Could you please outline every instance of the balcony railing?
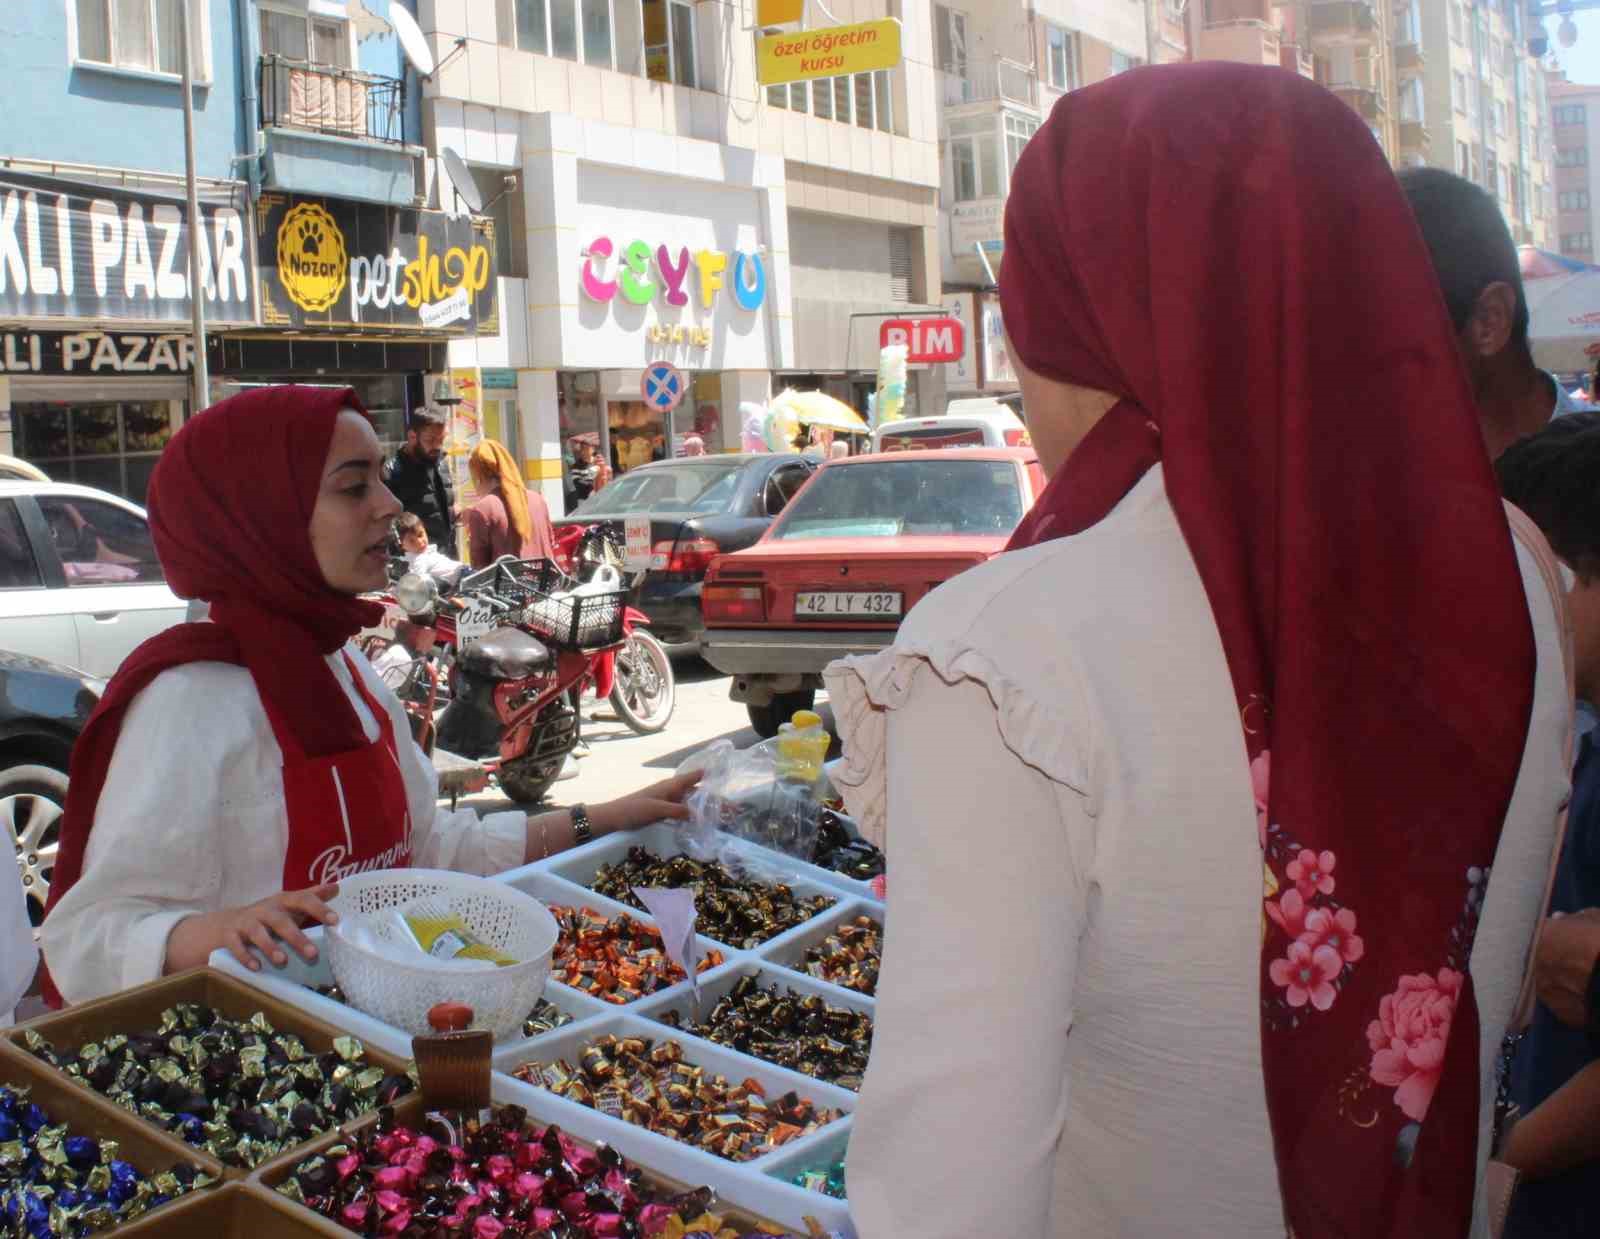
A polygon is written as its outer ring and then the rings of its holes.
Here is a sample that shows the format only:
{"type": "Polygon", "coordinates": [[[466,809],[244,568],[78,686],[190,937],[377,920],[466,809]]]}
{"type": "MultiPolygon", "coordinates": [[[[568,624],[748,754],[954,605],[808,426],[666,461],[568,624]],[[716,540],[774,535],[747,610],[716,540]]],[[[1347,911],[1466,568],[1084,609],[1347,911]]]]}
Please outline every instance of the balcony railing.
{"type": "Polygon", "coordinates": [[[1280,67],[1308,78],[1315,78],[1315,64],[1313,54],[1302,46],[1291,43],[1281,43],[1280,48],[1280,67]]]}
{"type": "Polygon", "coordinates": [[[260,60],[260,120],[263,127],[276,126],[402,145],[405,85],[403,80],[326,65],[309,64],[270,54],[260,60]]]}
{"type": "Polygon", "coordinates": [[[1415,42],[1403,42],[1395,45],[1394,54],[1396,68],[1400,75],[1407,77],[1420,75],[1426,69],[1426,56],[1420,44],[1415,42]]]}
{"type": "Polygon", "coordinates": [[[1313,0],[1310,9],[1310,34],[1332,37],[1345,36],[1367,38],[1374,37],[1378,30],[1378,18],[1373,4],[1368,0],[1313,0]]]}
{"type": "Polygon", "coordinates": [[[1385,109],[1381,93],[1370,84],[1356,82],[1329,82],[1327,87],[1342,99],[1365,119],[1369,121],[1375,121],[1385,109]]]}
{"type": "Polygon", "coordinates": [[[1402,119],[1399,130],[1402,151],[1414,151],[1425,154],[1429,145],[1429,133],[1424,121],[1402,119]]]}
{"type": "Polygon", "coordinates": [[[963,64],[946,66],[941,74],[944,105],[950,107],[979,102],[1002,101],[1020,104],[1033,108],[1038,108],[1038,80],[1031,66],[1002,58],[989,61],[970,61],[963,64]]]}

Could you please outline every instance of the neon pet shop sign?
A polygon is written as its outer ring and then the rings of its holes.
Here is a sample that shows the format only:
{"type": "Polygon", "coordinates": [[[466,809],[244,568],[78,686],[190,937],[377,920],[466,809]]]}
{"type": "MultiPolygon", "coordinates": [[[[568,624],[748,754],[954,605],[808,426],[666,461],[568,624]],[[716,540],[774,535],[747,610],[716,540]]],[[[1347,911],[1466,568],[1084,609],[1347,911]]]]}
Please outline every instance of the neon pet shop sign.
{"type": "Polygon", "coordinates": [[[644,307],[662,295],[669,306],[684,307],[692,300],[688,288],[691,265],[696,271],[700,304],[707,310],[713,308],[718,292],[729,291],[738,305],[749,313],[760,309],[767,295],[767,278],[760,253],[733,252],[731,273],[728,254],[711,250],[692,251],[681,246],[675,256],[665,243],[653,249],[644,241],[636,239],[618,253],[610,237],[600,235],[585,248],[580,282],[587,297],[602,304],[612,302],[619,293],[630,304],[644,307]],[[617,260],[614,275],[609,279],[597,269],[615,255],[617,260]]]}

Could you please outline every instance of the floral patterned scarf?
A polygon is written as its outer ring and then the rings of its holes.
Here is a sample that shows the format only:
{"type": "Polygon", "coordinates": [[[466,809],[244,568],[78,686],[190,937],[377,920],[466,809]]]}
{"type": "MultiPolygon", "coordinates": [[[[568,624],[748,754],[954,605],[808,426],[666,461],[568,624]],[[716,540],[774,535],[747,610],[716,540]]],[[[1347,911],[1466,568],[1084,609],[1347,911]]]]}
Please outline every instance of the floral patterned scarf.
{"type": "Polygon", "coordinates": [[[1317,85],[1278,70],[1217,63],[1137,70],[1063,98],[1018,162],[1008,204],[1002,298],[1006,328],[1019,359],[1037,373],[1120,397],[1053,480],[1012,546],[1068,535],[1098,522],[1157,459],[1218,623],[1247,743],[1264,865],[1260,1005],[1263,1072],[1288,1231],[1297,1238],[1465,1235],[1472,1215],[1478,1140],[1478,1017],[1468,963],[1491,864],[1522,757],[1532,699],[1535,651],[1514,551],[1429,257],[1384,156],[1357,115],[1317,85]]]}

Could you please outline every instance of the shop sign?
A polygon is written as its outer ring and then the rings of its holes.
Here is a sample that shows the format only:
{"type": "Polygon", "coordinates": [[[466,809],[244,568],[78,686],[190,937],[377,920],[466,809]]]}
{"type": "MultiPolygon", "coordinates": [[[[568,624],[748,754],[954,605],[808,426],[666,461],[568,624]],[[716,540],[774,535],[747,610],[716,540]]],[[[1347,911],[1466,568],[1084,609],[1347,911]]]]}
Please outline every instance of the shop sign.
{"type": "MultiPolygon", "coordinates": [[[[0,173],[0,319],[65,318],[179,323],[190,320],[188,206],[180,199],[6,171],[0,173]]],[[[201,265],[207,317],[214,322],[245,324],[255,321],[255,296],[244,213],[231,205],[201,205],[201,265]]]]}
{"type": "Polygon", "coordinates": [[[1000,387],[1013,388],[1018,387],[1018,379],[1010,358],[1005,339],[1000,300],[997,293],[983,293],[981,299],[981,323],[983,340],[984,382],[986,388],[1000,387]]]}
{"type": "Polygon", "coordinates": [[[829,26],[813,30],[771,35],[760,38],[757,45],[758,80],[762,86],[892,68],[901,62],[901,28],[898,19],[888,18],[853,25],[829,26]]]}
{"type": "MultiPolygon", "coordinates": [[[[977,331],[970,327],[964,332],[965,340],[961,355],[946,366],[945,374],[948,386],[955,390],[976,390],[979,381],[976,360],[977,331]]],[[[972,323],[975,298],[971,293],[947,294],[942,304],[946,316],[956,319],[965,325],[972,323]]]]}
{"type": "Polygon", "coordinates": [[[755,313],[765,301],[767,292],[767,274],[760,254],[735,251],[733,255],[708,249],[693,252],[681,245],[675,254],[665,243],[653,248],[644,240],[634,240],[619,252],[609,236],[598,236],[586,246],[580,277],[581,287],[588,298],[603,305],[611,302],[620,294],[626,302],[644,307],[659,299],[672,307],[686,307],[696,292],[702,309],[712,310],[720,292],[730,296],[741,309],[755,313]],[[616,255],[615,271],[607,272],[607,263],[616,255]]]}
{"type": "Polygon", "coordinates": [[[187,333],[146,333],[111,331],[63,332],[17,330],[0,332],[0,372],[48,375],[183,375],[193,369],[193,338],[187,333]]]}
{"type": "Polygon", "coordinates": [[[975,245],[990,254],[1001,252],[1003,246],[1005,202],[1002,198],[954,204],[949,208],[952,253],[957,257],[971,257],[975,245]]]}
{"type": "Polygon", "coordinates": [[[757,0],[757,25],[765,27],[799,22],[802,18],[805,0],[757,0]]]}
{"type": "Polygon", "coordinates": [[[648,514],[632,514],[625,517],[624,528],[625,545],[624,566],[628,572],[642,571],[651,567],[652,555],[652,523],[648,514]]]}
{"type": "Polygon", "coordinates": [[[494,334],[499,331],[492,220],[334,199],[312,199],[280,194],[263,194],[257,203],[256,222],[264,325],[288,328],[351,328],[446,334],[494,334]]]}
{"type": "Polygon", "coordinates": [[[912,364],[940,364],[960,360],[965,349],[965,325],[956,317],[932,317],[909,319],[887,319],[880,325],[879,348],[900,345],[908,347],[907,361],[912,364]]]}

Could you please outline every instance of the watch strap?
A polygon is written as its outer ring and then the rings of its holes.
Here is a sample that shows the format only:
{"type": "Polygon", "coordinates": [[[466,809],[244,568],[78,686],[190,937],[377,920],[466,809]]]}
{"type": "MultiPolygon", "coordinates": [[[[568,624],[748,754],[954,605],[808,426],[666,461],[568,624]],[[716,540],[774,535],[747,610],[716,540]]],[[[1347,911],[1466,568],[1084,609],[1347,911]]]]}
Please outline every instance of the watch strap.
{"type": "Polygon", "coordinates": [[[593,830],[591,821],[585,806],[581,804],[573,804],[569,811],[573,828],[574,846],[581,846],[593,839],[593,830]]]}

